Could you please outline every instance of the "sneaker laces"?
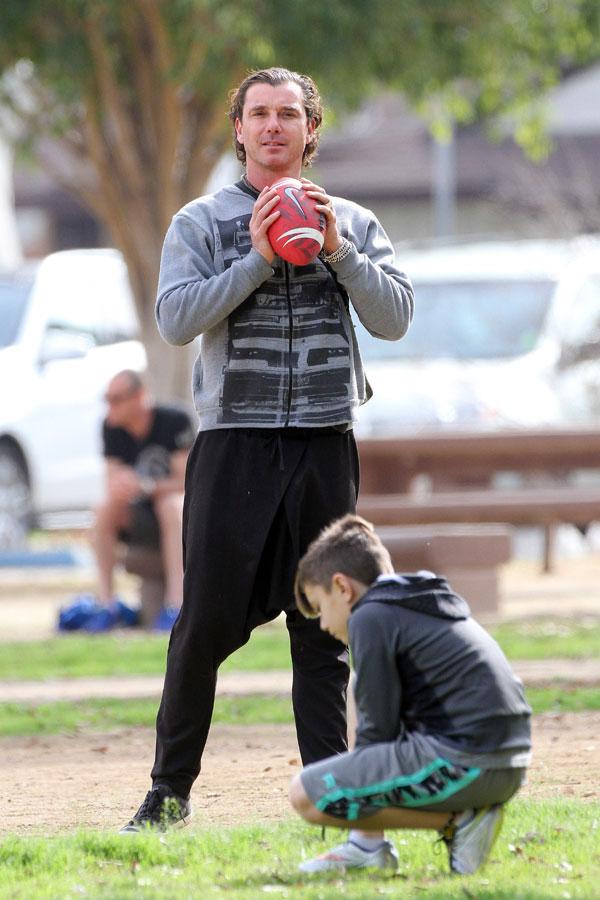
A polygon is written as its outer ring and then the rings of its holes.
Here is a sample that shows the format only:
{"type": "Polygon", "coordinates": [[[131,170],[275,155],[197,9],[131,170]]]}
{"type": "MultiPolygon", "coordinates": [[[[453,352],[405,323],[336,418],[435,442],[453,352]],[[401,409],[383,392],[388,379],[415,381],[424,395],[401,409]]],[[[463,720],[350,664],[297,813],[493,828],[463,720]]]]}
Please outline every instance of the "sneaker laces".
{"type": "Polygon", "coordinates": [[[445,824],[439,831],[439,837],[435,840],[433,849],[436,854],[441,851],[441,846],[443,843],[446,847],[450,847],[453,838],[456,830],[456,823],[457,813],[453,812],[445,824]]]}
{"type": "Polygon", "coordinates": [[[148,818],[154,818],[153,814],[156,810],[161,808],[165,799],[165,795],[159,789],[155,788],[148,791],[144,800],[137,813],[135,818],[139,819],[148,818]]]}

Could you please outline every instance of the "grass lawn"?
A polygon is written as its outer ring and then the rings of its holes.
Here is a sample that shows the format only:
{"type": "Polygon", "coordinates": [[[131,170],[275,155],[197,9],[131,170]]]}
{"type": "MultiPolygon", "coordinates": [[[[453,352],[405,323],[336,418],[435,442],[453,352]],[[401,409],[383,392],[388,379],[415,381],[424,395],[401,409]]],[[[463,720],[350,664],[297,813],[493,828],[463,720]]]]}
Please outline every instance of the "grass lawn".
{"type": "MultiPolygon", "coordinates": [[[[78,634],[61,636],[43,641],[30,642],[0,643],[0,680],[31,680],[89,676],[161,674],[164,670],[168,636],[131,632],[113,634],[91,636],[78,634]]],[[[600,658],[600,618],[590,617],[583,620],[541,618],[502,624],[490,630],[511,659],[541,659],[551,657],[584,658],[600,658]]],[[[249,642],[223,663],[222,671],[286,669],[290,665],[288,636],[285,627],[279,621],[255,630],[249,642]]]]}
{"type": "Polygon", "coordinates": [[[489,629],[510,659],[534,660],[554,657],[578,659],[589,658],[600,658],[600,618],[595,616],[574,619],[545,617],[540,617],[504,623],[489,629]]]}
{"type": "MultiPolygon", "coordinates": [[[[0,733],[4,736],[41,735],[77,732],[83,730],[110,731],[116,728],[141,726],[154,727],[159,699],[94,699],[75,702],[64,701],[38,704],[22,704],[8,703],[0,704],[0,733]]],[[[244,725],[293,723],[293,718],[290,698],[259,695],[233,697],[217,697],[213,718],[213,723],[244,725]]],[[[600,710],[600,687],[567,687],[534,688],[526,692],[534,713],[600,710]]]]}
{"type": "Polygon", "coordinates": [[[302,877],[296,868],[300,859],[313,856],[337,841],[339,835],[328,829],[325,845],[320,838],[320,831],[294,819],[273,826],[251,825],[233,829],[207,829],[158,835],[128,836],[89,832],[57,837],[8,837],[0,841],[0,898],[61,900],[74,897],[137,898],[228,897],[234,900],[253,900],[266,894],[310,900],[334,900],[338,898],[425,897],[440,900],[475,898],[482,900],[539,900],[543,898],[597,898],[600,861],[600,810],[597,805],[571,801],[521,801],[517,798],[508,808],[504,826],[486,867],[470,877],[450,876],[445,847],[435,844],[434,832],[397,832],[394,837],[401,861],[398,873],[360,872],[302,877]]]}
{"type": "MultiPolygon", "coordinates": [[[[96,699],[74,702],[63,701],[38,704],[26,704],[6,703],[0,704],[0,734],[5,736],[56,734],[74,732],[84,730],[109,731],[122,727],[154,726],[159,702],[157,699],[96,699]]],[[[249,725],[260,723],[281,724],[293,722],[291,703],[288,697],[270,697],[263,694],[237,697],[220,697],[216,699],[212,723],[224,724],[249,725]]]]}
{"type": "MultiPolygon", "coordinates": [[[[151,675],[164,673],[168,635],[133,631],[98,635],[71,634],[40,641],[0,643],[0,680],[33,680],[72,677],[94,677],[128,675],[151,675]]],[[[290,664],[288,631],[276,624],[261,627],[254,631],[248,644],[241,648],[222,665],[221,671],[244,670],[262,671],[287,668],[290,664]]]]}

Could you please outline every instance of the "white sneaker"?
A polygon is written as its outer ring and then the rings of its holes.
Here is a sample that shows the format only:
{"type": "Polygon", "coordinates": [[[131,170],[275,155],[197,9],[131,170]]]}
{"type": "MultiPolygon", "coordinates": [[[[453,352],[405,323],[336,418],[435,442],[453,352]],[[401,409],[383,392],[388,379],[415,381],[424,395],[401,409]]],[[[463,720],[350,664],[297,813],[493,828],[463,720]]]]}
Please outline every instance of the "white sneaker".
{"type": "Polygon", "coordinates": [[[383,840],[380,846],[372,851],[364,850],[352,841],[349,840],[314,858],[306,861],[299,865],[300,872],[311,873],[350,869],[351,868],[375,868],[395,870],[398,868],[398,855],[393,845],[388,840],[383,840]]]}
{"type": "Polygon", "coordinates": [[[476,809],[466,810],[458,815],[442,832],[442,838],[448,847],[450,870],[459,874],[472,874],[482,865],[486,862],[495,841],[501,829],[504,812],[502,804],[476,809]]]}

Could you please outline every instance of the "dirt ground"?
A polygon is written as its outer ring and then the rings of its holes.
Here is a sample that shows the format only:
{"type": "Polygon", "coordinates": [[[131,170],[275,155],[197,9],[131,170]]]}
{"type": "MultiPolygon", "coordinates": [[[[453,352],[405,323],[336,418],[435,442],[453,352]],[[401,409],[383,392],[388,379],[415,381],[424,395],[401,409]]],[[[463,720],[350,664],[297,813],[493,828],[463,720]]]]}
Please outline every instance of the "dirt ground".
{"type": "MultiPolygon", "coordinates": [[[[106,734],[0,739],[0,781],[4,786],[0,808],[0,833],[31,834],[68,832],[77,828],[116,829],[136,810],[146,791],[153,752],[153,732],[149,729],[127,729],[106,734]]],[[[213,824],[232,826],[251,821],[276,821],[291,815],[286,796],[290,778],[300,767],[293,726],[213,726],[206,751],[203,771],[193,792],[195,828],[213,824]]],[[[538,798],[574,798],[600,802],[600,791],[593,764],[600,748],[600,713],[538,715],[534,722],[534,762],[523,795],[538,798]]]]}
{"type": "MultiPolygon", "coordinates": [[[[0,834],[60,833],[82,828],[115,830],[137,809],[148,787],[148,777],[153,758],[154,736],[152,729],[124,729],[107,734],[86,733],[30,738],[0,738],[0,834]]],[[[276,821],[291,815],[287,800],[288,782],[300,765],[293,726],[213,726],[207,746],[202,773],[193,792],[195,828],[213,824],[229,826],[252,821],[276,821]]],[[[600,749],[600,712],[575,714],[548,714],[534,719],[534,760],[524,795],[537,798],[572,797],[600,803],[600,792],[593,765],[600,749]]],[[[578,617],[600,612],[600,551],[582,559],[559,561],[554,574],[540,576],[539,562],[516,560],[503,569],[499,620],[544,614],[578,617]]],[[[42,583],[32,584],[31,576],[3,574],[0,584],[0,609],[4,623],[0,641],[46,638],[53,633],[57,609],[69,594],[82,589],[81,581],[70,583],[58,574],[54,581],[45,573],[42,583]]],[[[578,669],[577,679],[598,683],[597,668],[587,673],[578,669]]],[[[535,672],[520,672],[527,684],[537,682],[539,665],[535,672]]],[[[5,697],[3,701],[24,702],[25,698],[5,697]]]]}

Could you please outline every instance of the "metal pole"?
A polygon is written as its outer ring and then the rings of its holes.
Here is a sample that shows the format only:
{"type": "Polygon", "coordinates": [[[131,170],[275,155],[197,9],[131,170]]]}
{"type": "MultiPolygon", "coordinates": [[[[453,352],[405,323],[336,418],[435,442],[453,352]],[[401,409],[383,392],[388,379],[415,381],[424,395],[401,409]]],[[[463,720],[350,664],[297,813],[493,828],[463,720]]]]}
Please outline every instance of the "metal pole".
{"type": "Polygon", "coordinates": [[[456,219],[456,149],[453,124],[448,122],[449,138],[444,141],[433,139],[433,196],[435,237],[440,238],[449,238],[455,235],[456,219]]]}

